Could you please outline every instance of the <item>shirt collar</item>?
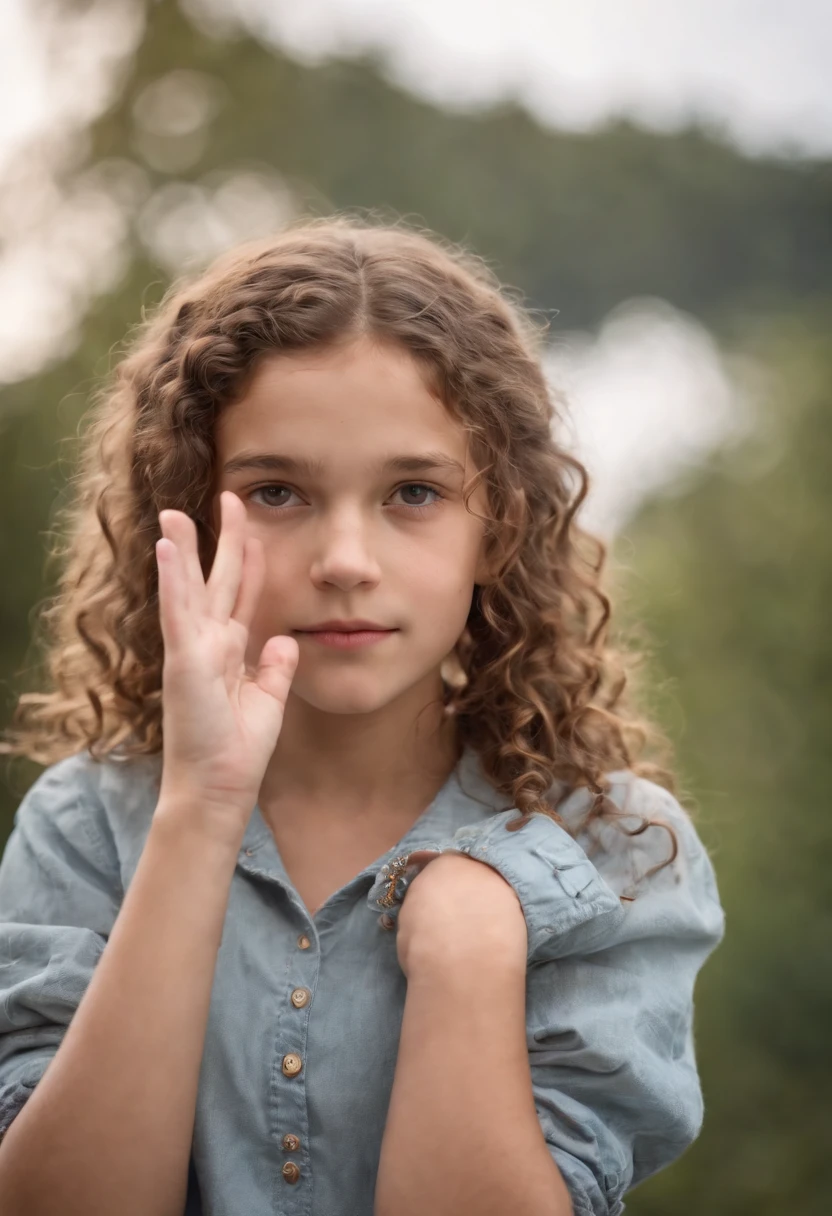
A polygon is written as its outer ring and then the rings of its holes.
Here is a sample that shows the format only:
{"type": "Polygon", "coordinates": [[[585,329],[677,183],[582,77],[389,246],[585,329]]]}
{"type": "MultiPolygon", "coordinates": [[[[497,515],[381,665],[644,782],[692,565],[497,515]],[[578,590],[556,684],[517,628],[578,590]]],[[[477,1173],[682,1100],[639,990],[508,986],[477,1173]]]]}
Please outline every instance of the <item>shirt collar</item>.
{"type": "MultiPolygon", "coordinates": [[[[466,746],[456,765],[432,801],[402,837],[391,848],[363,870],[356,878],[375,874],[380,865],[398,854],[412,851],[437,839],[446,838],[461,827],[481,821],[496,811],[509,808],[512,804],[499,794],[487,780],[478,756],[471,746],[466,746]]],[[[286,881],[285,871],[279,858],[273,836],[257,804],[247,825],[238,859],[243,868],[270,872],[286,881]]]]}

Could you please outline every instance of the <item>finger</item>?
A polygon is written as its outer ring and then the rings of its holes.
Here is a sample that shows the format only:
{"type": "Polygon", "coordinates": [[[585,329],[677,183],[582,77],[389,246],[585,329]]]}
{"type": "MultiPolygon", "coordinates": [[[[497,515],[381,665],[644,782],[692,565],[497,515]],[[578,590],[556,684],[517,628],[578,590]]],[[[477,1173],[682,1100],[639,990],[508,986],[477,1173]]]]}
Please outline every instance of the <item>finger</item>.
{"type": "MultiPolygon", "coordinates": [[[[184,579],[184,570],[178,558],[179,552],[175,537],[176,526],[171,518],[175,513],[170,510],[164,510],[159,513],[158,519],[162,536],[166,543],[161,550],[168,558],[168,563],[166,567],[167,581],[169,588],[169,596],[176,587],[177,606],[184,611],[188,611],[190,607],[187,583],[184,579]],[[171,582],[178,576],[178,582],[171,582]]],[[[157,564],[159,560],[160,550],[157,543],[157,564]]]]}
{"type": "Polygon", "coordinates": [[[299,647],[296,639],[283,635],[275,635],[268,639],[262,649],[255,677],[255,681],[260,688],[271,695],[284,706],[299,660],[299,647]]]}
{"type": "Polygon", "coordinates": [[[263,546],[259,538],[248,537],[244,544],[242,577],[236,602],[231,616],[249,630],[260,598],[265,577],[265,563],[263,546]]]}
{"type": "Polygon", "coordinates": [[[159,598],[159,613],[165,653],[170,654],[181,645],[184,624],[188,615],[185,600],[184,578],[177,548],[173,541],[167,538],[162,538],[156,542],[156,552],[159,598]]]}
{"type": "Polygon", "coordinates": [[[186,513],[171,509],[160,512],[160,523],[163,527],[164,535],[172,540],[178,550],[187,599],[187,611],[193,613],[205,611],[205,582],[198,554],[197,532],[195,523],[186,513]]]}
{"type": "Polygon", "coordinates": [[[245,528],[245,510],[238,496],[229,491],[223,491],[220,496],[220,533],[216,553],[207,585],[207,604],[210,615],[224,623],[228,621],[238,597],[244,568],[245,528]]]}

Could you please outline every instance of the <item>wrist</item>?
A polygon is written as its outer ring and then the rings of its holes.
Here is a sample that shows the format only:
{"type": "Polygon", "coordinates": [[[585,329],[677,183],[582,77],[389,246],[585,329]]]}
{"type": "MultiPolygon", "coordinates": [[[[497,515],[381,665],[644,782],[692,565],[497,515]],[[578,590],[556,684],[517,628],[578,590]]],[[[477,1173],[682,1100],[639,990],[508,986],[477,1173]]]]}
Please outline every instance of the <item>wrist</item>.
{"type": "Polygon", "coordinates": [[[236,856],[242,846],[248,820],[242,816],[236,807],[203,800],[195,795],[166,792],[160,796],[153,814],[151,830],[169,840],[184,840],[198,847],[206,846],[236,856]]]}

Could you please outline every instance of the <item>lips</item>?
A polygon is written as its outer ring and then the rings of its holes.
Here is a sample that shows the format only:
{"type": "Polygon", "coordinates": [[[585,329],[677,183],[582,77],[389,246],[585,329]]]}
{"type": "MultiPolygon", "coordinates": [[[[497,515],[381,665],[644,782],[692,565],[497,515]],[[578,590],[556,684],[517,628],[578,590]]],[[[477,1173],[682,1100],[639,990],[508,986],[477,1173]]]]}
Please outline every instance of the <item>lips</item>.
{"type": "Polygon", "coordinates": [[[309,638],[309,643],[343,651],[354,651],[369,646],[380,644],[398,630],[374,625],[367,627],[357,622],[340,622],[335,626],[323,627],[319,626],[312,630],[295,631],[300,636],[309,638]]]}
{"type": "Polygon", "coordinates": [[[304,633],[337,632],[345,633],[360,632],[391,632],[395,630],[375,622],[361,619],[348,621],[340,620],[331,620],[319,623],[306,629],[295,631],[304,633]]]}

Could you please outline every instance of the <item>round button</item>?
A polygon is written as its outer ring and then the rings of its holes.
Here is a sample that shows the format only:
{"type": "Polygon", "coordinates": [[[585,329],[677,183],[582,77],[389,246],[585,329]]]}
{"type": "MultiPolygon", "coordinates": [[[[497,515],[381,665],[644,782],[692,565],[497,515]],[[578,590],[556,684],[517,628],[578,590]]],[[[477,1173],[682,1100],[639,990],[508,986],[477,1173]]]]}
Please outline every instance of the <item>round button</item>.
{"type": "Polygon", "coordinates": [[[300,949],[304,950],[309,948],[311,944],[310,939],[306,935],[302,934],[297,938],[297,944],[300,949]]]}
{"type": "Polygon", "coordinates": [[[283,1056],[282,1065],[282,1071],[287,1076],[295,1076],[301,1071],[302,1065],[302,1061],[300,1056],[294,1053],[289,1053],[283,1056]]]}
{"type": "Polygon", "coordinates": [[[291,1152],[299,1150],[301,1143],[299,1137],[293,1134],[285,1134],[282,1139],[282,1147],[284,1151],[291,1152]]]}
{"type": "Polygon", "coordinates": [[[296,1183],[300,1176],[300,1169],[295,1162],[286,1162],[283,1166],[281,1171],[284,1178],[288,1183],[296,1183]]]}
{"type": "Polygon", "coordinates": [[[379,918],[379,923],[381,927],[387,930],[391,930],[395,928],[396,920],[390,914],[385,912],[379,918]]]}
{"type": "Polygon", "coordinates": [[[294,1007],[301,1008],[307,1004],[310,999],[311,995],[310,991],[305,988],[296,988],[291,994],[291,1001],[294,1007]]]}

